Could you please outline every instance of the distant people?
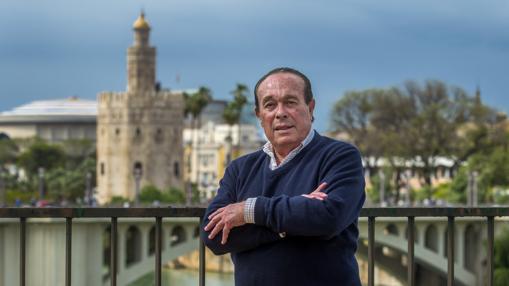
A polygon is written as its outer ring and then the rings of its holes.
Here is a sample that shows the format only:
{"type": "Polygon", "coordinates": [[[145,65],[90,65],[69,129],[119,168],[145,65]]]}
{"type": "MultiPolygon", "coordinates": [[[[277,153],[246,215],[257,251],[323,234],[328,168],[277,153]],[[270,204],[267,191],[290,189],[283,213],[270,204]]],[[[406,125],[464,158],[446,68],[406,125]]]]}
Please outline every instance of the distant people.
{"type": "Polygon", "coordinates": [[[277,68],[260,78],[254,90],[255,98],[255,111],[268,140],[263,149],[234,160],[226,169],[216,196],[210,204],[205,214],[201,236],[206,245],[216,254],[230,253],[235,266],[235,285],[242,286],[290,285],[295,286],[361,285],[355,255],[357,248],[358,233],[357,220],[365,199],[363,169],[359,151],[350,144],[322,136],[312,129],[313,115],[315,104],[309,79],[299,71],[289,68],[277,68]]]}

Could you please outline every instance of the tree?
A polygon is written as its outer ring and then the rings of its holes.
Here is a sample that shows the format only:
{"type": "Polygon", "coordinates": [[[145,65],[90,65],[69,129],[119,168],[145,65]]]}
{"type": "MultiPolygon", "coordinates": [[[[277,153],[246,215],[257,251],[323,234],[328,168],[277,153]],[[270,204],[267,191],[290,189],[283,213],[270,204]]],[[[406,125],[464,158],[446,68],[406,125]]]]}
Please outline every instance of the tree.
{"type": "Polygon", "coordinates": [[[343,134],[363,151],[368,170],[375,171],[377,166],[370,166],[377,158],[384,157],[394,171],[392,187],[398,190],[402,183],[402,171],[408,168],[407,163],[412,163],[423,179],[422,183],[427,189],[431,189],[431,180],[436,168],[436,159],[443,156],[456,160],[455,166],[459,166],[474,154],[488,147],[498,146],[507,140],[507,136],[501,136],[506,119],[494,110],[482,104],[479,91],[475,97],[471,97],[459,87],[449,87],[443,82],[431,80],[422,85],[410,80],[401,87],[393,87],[385,89],[372,89],[361,91],[350,91],[335,104],[331,118],[333,131],[343,134]]]}
{"type": "Polygon", "coordinates": [[[70,139],[62,142],[61,145],[64,152],[66,156],[66,167],[71,168],[77,168],[82,162],[88,158],[96,158],[96,151],[95,142],[88,139],[70,139]]]}
{"type": "MultiPolygon", "coordinates": [[[[190,94],[184,93],[185,105],[185,115],[192,115],[192,124],[191,122],[193,132],[192,145],[192,153],[191,158],[196,155],[196,150],[199,149],[199,140],[197,140],[197,129],[201,128],[201,114],[204,108],[212,101],[212,97],[210,89],[204,87],[200,87],[196,93],[190,94]]],[[[196,164],[196,166],[192,166],[192,159],[191,162],[191,166],[195,168],[197,176],[196,179],[199,180],[199,163],[196,164]]]]}
{"type": "Polygon", "coordinates": [[[27,172],[29,176],[33,176],[37,174],[39,168],[41,167],[48,171],[56,167],[65,165],[65,154],[62,147],[53,144],[49,144],[41,140],[36,140],[33,144],[28,147],[28,149],[21,153],[18,158],[18,165],[22,168],[27,172]]]}
{"type": "Polygon", "coordinates": [[[247,95],[249,92],[249,90],[247,86],[243,84],[237,83],[235,89],[230,93],[234,96],[233,102],[235,103],[233,107],[237,109],[237,115],[236,122],[238,130],[237,138],[236,151],[238,153],[240,152],[241,132],[241,121],[242,111],[247,102],[247,95]]]}
{"type": "Polygon", "coordinates": [[[15,163],[17,156],[19,152],[19,148],[18,147],[14,141],[9,139],[0,139],[0,166],[11,163],[15,163]]]}
{"type": "Polygon", "coordinates": [[[84,198],[86,189],[86,176],[89,172],[92,176],[92,181],[95,181],[96,167],[96,158],[88,157],[80,164],[74,168],[67,168],[62,165],[48,171],[46,179],[49,197],[55,200],[67,199],[74,201],[79,198],[84,198]]]}
{"type": "Polygon", "coordinates": [[[140,201],[144,203],[150,204],[154,202],[154,201],[158,201],[162,203],[182,204],[186,201],[182,191],[178,189],[174,188],[169,188],[167,191],[163,192],[156,187],[151,185],[149,185],[142,188],[140,195],[140,201]]]}
{"type": "Polygon", "coordinates": [[[232,159],[232,151],[231,144],[233,140],[232,137],[232,131],[233,125],[237,123],[238,122],[240,117],[239,110],[236,105],[237,104],[233,101],[229,102],[223,111],[223,118],[225,121],[229,126],[228,135],[226,139],[228,144],[226,164],[229,164],[232,159]]]}
{"type": "Polygon", "coordinates": [[[499,286],[507,285],[507,281],[509,281],[509,231],[505,230],[495,241],[494,244],[494,285],[499,286]]]}

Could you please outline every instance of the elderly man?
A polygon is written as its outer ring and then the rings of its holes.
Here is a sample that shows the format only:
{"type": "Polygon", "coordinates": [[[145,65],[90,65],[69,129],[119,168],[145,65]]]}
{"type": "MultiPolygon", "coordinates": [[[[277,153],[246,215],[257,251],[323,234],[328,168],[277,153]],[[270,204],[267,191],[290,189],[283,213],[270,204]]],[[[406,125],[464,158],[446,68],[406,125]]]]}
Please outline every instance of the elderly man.
{"type": "Polygon", "coordinates": [[[277,68],[264,75],[255,86],[255,110],[268,140],[263,149],[234,160],[227,168],[221,182],[217,195],[210,204],[205,215],[201,236],[207,246],[216,254],[230,253],[235,266],[235,284],[239,286],[266,285],[360,285],[357,263],[354,256],[357,248],[358,231],[357,220],[365,198],[363,170],[359,151],[352,145],[321,136],[312,129],[313,113],[315,104],[309,79],[299,71],[289,68],[277,68]]]}

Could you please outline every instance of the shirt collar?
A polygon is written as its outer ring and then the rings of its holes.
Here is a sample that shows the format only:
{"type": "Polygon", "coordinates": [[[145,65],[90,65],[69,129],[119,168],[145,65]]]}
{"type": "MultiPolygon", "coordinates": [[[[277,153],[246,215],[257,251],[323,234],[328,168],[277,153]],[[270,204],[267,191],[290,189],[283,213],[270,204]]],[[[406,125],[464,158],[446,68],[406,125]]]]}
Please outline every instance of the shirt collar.
{"type": "Polygon", "coordinates": [[[287,163],[292,159],[306,146],[311,142],[314,137],[315,133],[314,129],[310,127],[310,130],[307,135],[305,139],[294,149],[281,161],[279,165],[277,165],[277,161],[276,160],[275,155],[272,144],[268,141],[264,144],[263,149],[263,151],[271,158],[269,167],[272,171],[282,166],[287,163]]]}

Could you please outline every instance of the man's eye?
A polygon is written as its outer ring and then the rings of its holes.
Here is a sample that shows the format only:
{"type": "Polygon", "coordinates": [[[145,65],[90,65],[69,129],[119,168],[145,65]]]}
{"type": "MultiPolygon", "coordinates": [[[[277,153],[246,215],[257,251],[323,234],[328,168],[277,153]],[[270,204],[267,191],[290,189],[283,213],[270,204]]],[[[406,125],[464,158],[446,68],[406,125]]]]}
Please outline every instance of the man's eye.
{"type": "Polygon", "coordinates": [[[263,106],[266,108],[272,108],[274,105],[274,103],[267,103],[263,106]]]}

